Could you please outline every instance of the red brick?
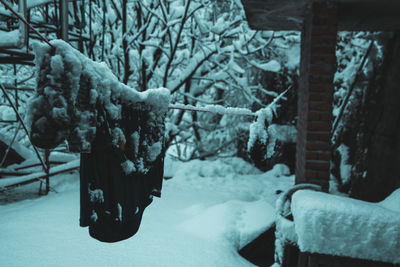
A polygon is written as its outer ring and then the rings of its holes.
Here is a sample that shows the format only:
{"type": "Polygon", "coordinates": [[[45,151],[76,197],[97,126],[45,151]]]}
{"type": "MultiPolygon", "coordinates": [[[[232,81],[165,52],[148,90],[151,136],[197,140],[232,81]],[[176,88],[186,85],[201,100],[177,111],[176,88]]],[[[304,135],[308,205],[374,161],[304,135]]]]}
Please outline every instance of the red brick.
{"type": "Polygon", "coordinates": [[[319,160],[323,160],[330,161],[331,159],[331,151],[322,151],[318,152],[318,158],[319,160]]]}
{"type": "MultiPolygon", "coordinates": [[[[331,103],[333,102],[333,90],[328,90],[330,91],[328,91],[325,93],[321,95],[321,100],[323,101],[327,101],[331,103]]],[[[333,89],[333,85],[332,88],[333,89]]]]}
{"type": "Polygon", "coordinates": [[[315,120],[320,120],[320,112],[312,111],[311,110],[308,114],[308,120],[317,121],[315,120]]]}
{"type": "Polygon", "coordinates": [[[307,160],[306,163],[306,171],[309,170],[324,170],[322,171],[328,170],[329,172],[330,167],[330,163],[329,161],[317,160],[307,160]]]}
{"type": "Polygon", "coordinates": [[[319,114],[321,122],[322,121],[332,121],[333,119],[333,115],[331,111],[329,112],[320,112],[319,114]]]}
{"type": "Polygon", "coordinates": [[[330,131],[332,127],[331,122],[327,121],[309,121],[307,124],[307,130],[310,131],[330,131]]]}
{"type": "Polygon", "coordinates": [[[330,151],[330,146],[331,146],[330,142],[314,141],[307,141],[306,146],[306,151],[330,151]]]}
{"type": "MultiPolygon", "coordinates": [[[[310,39],[312,43],[318,43],[328,45],[336,45],[337,39],[337,35],[335,34],[330,34],[328,35],[311,35],[311,39],[310,39]]],[[[320,27],[317,25],[318,26],[313,25],[312,27],[315,28],[322,28],[324,27],[320,27]]]]}
{"type": "Polygon", "coordinates": [[[308,70],[313,73],[320,73],[322,74],[331,73],[336,70],[336,66],[335,64],[321,63],[317,63],[315,64],[311,64],[308,70]]]}
{"type": "Polygon", "coordinates": [[[327,92],[321,91],[315,92],[310,90],[309,95],[309,97],[308,97],[310,101],[323,101],[327,102],[332,103],[333,97],[333,96],[329,89],[327,92]]]}
{"type": "Polygon", "coordinates": [[[319,158],[319,152],[317,151],[306,151],[306,154],[305,155],[307,160],[318,160],[319,158]]]}
{"type": "Polygon", "coordinates": [[[318,93],[323,92],[328,94],[331,95],[333,94],[333,84],[329,83],[314,83],[309,85],[309,93],[314,93],[314,92],[318,93]]]}
{"type": "MultiPolygon", "coordinates": [[[[335,53],[335,46],[329,47],[331,46],[313,46],[311,43],[310,49],[311,47],[310,54],[311,55],[316,55],[321,56],[330,55],[334,53],[335,53]]],[[[314,32],[313,34],[315,34],[314,32]]]]}
{"type": "Polygon", "coordinates": [[[307,140],[323,141],[330,142],[331,140],[331,133],[327,131],[323,132],[307,132],[307,140]]]}
{"type": "Polygon", "coordinates": [[[332,103],[328,101],[309,101],[309,103],[308,107],[310,111],[328,111],[332,110],[332,103]]]}
{"type": "Polygon", "coordinates": [[[313,35],[313,38],[310,45],[311,51],[314,51],[314,49],[323,48],[329,49],[329,51],[334,51],[336,47],[336,42],[329,42],[323,41],[324,38],[322,38],[327,36],[323,35],[313,35]],[[321,40],[319,40],[320,38],[321,40]]]}
{"type": "Polygon", "coordinates": [[[312,83],[319,84],[331,84],[333,81],[333,75],[314,75],[311,73],[309,77],[310,87],[312,83]]]}
{"type": "Polygon", "coordinates": [[[331,159],[331,152],[329,151],[306,151],[305,155],[307,160],[315,160],[330,161],[331,159]]]}
{"type": "Polygon", "coordinates": [[[309,179],[318,179],[318,172],[315,170],[304,169],[306,170],[304,171],[306,180],[309,179]]]}
{"type": "Polygon", "coordinates": [[[337,25],[337,17],[335,16],[331,16],[324,14],[318,14],[314,13],[313,15],[312,22],[313,25],[337,25]]]}
{"type": "Polygon", "coordinates": [[[329,63],[336,64],[337,60],[335,55],[333,54],[331,55],[322,56],[320,55],[311,55],[310,60],[310,62],[316,63],[323,62],[329,63]]]}
{"type": "Polygon", "coordinates": [[[336,47],[336,40],[335,42],[336,36],[332,34],[330,38],[327,38],[327,35],[312,35],[312,38],[310,43],[311,53],[313,53],[314,49],[323,48],[329,49],[330,52],[334,51],[336,47]]]}
{"type": "Polygon", "coordinates": [[[308,120],[311,121],[331,121],[333,120],[333,116],[331,112],[330,111],[326,112],[310,110],[308,113],[308,120]]]}
{"type": "Polygon", "coordinates": [[[318,171],[317,176],[318,176],[318,180],[325,180],[329,181],[330,179],[330,172],[329,168],[326,170],[322,171],[318,171]]]}

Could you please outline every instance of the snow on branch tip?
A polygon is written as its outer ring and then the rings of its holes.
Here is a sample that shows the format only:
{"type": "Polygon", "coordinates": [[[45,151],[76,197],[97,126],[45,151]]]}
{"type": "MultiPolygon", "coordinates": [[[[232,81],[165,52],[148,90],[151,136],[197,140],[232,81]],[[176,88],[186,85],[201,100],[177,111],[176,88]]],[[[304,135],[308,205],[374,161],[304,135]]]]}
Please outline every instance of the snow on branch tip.
{"type": "Polygon", "coordinates": [[[231,107],[226,107],[219,105],[206,105],[202,107],[187,104],[183,104],[177,103],[169,105],[168,109],[174,109],[187,111],[202,112],[206,112],[219,114],[224,115],[234,115],[251,116],[258,117],[260,116],[265,117],[264,115],[267,113],[271,114],[275,113],[274,111],[274,107],[280,99],[284,99],[284,95],[287,93],[290,88],[289,88],[283,92],[279,95],[266,107],[254,112],[249,109],[245,108],[231,107]]]}

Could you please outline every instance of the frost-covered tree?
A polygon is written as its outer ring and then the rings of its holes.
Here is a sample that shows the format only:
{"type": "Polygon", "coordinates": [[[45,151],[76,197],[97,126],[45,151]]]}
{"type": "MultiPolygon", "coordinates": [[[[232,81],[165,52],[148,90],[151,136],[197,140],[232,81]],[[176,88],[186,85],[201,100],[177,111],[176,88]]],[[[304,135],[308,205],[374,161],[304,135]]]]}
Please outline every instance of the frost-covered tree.
{"type": "MultiPolygon", "coordinates": [[[[87,45],[85,50],[92,58],[105,61],[121,81],[141,91],[148,88],[165,87],[171,91],[173,97],[171,102],[194,105],[205,105],[216,104],[234,107],[260,108],[267,105],[278,93],[272,88],[267,91],[255,77],[263,72],[279,72],[283,70],[281,66],[294,60],[281,55],[279,51],[287,48],[290,42],[298,43],[298,36],[290,37],[290,33],[276,35],[272,32],[257,32],[248,28],[240,1],[208,1],[186,0],[168,1],[150,0],[144,1],[106,0],[95,4],[94,8],[97,19],[92,22],[94,50],[87,45]],[[266,93],[273,98],[265,97],[266,93]]],[[[248,132],[249,123],[253,118],[181,111],[171,111],[168,121],[169,145],[174,144],[177,153],[182,159],[201,158],[222,153],[235,154],[237,149],[237,142],[243,129],[248,132]]]]}
{"type": "Polygon", "coordinates": [[[335,117],[333,141],[334,165],[333,174],[339,190],[353,197],[371,201],[378,201],[384,198],[400,185],[399,172],[398,142],[399,122],[398,102],[400,96],[398,92],[399,76],[399,64],[398,55],[400,47],[400,34],[376,33],[342,33],[338,48],[338,70],[336,77],[335,107],[334,112],[335,117]]]}
{"type": "MultiPolygon", "coordinates": [[[[298,69],[298,54],[299,34],[294,32],[280,33],[255,31],[248,28],[241,2],[237,0],[202,1],[198,0],[93,0],[69,3],[70,44],[95,61],[104,61],[120,81],[140,91],[150,88],[165,87],[169,89],[172,95],[172,103],[190,104],[194,106],[221,105],[228,107],[244,107],[256,111],[266,106],[292,83],[298,69]]],[[[177,110],[172,110],[169,114],[167,121],[168,146],[173,147],[178,157],[185,160],[218,155],[233,155],[238,154],[246,157],[249,126],[255,117],[224,115],[177,110]]],[[[30,20],[50,39],[60,37],[56,30],[46,26],[48,22],[57,22],[59,18],[58,10],[53,4],[32,8],[30,20]]],[[[291,114],[284,122],[295,120],[291,114]]]]}

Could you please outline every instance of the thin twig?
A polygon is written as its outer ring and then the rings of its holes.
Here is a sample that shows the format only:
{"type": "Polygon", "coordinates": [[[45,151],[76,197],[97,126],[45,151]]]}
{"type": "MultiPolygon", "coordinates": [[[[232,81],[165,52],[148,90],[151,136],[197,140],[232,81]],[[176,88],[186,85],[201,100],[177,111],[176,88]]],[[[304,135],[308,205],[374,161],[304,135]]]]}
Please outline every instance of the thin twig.
{"type": "Polygon", "coordinates": [[[336,136],[334,134],[339,123],[344,113],[345,107],[346,107],[351,95],[358,80],[360,76],[361,70],[363,69],[369,54],[373,46],[375,40],[371,40],[370,44],[358,69],[355,77],[344,100],[339,113],[335,120],[333,124],[332,131],[332,136],[336,136]]]}

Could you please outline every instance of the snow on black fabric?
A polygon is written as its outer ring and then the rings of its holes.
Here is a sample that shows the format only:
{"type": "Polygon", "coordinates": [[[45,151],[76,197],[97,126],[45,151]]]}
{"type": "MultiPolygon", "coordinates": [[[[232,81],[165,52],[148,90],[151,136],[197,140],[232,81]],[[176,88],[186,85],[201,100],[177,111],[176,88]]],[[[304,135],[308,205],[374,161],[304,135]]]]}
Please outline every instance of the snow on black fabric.
{"type": "Polygon", "coordinates": [[[28,123],[31,131],[31,141],[40,148],[53,148],[67,139],[71,152],[81,152],[81,211],[80,226],[89,226],[90,235],[101,241],[114,242],[128,238],[137,232],[144,209],[150,204],[153,195],[160,196],[163,175],[165,118],[169,103],[169,90],[162,88],[139,92],[119,82],[104,63],[95,63],[63,41],[55,39],[52,43],[54,48],[38,44],[34,48],[37,73],[37,92],[29,101],[28,123]]]}

